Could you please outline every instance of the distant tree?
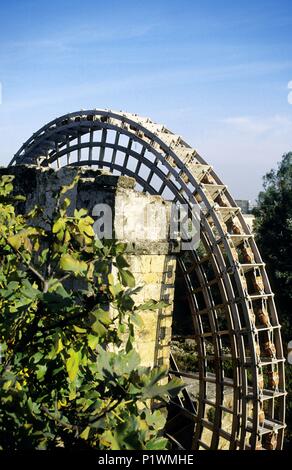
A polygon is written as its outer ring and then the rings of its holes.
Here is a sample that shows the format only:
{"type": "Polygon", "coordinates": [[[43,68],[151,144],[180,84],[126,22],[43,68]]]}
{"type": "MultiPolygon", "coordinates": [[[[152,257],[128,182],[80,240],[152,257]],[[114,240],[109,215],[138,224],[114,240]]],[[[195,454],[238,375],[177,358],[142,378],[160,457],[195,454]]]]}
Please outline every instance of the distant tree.
{"type": "Polygon", "coordinates": [[[283,330],[284,340],[289,341],[292,337],[292,321],[291,317],[292,305],[292,152],[284,155],[279,165],[277,170],[272,170],[264,176],[264,190],[259,194],[258,201],[258,206],[254,211],[256,218],[256,236],[261,252],[269,273],[272,286],[277,295],[275,295],[281,321],[285,327],[283,330]]]}
{"type": "MultiPolygon", "coordinates": [[[[292,338],[292,151],[283,156],[276,170],[272,170],[264,176],[264,190],[259,194],[257,207],[254,211],[256,218],[256,222],[255,226],[257,242],[259,246],[263,259],[266,264],[272,288],[275,293],[275,300],[277,305],[279,317],[282,327],[282,332],[284,343],[284,350],[287,351],[287,344],[292,338]]],[[[290,435],[290,446],[292,442],[292,403],[288,402],[287,410],[288,438],[290,435]]],[[[287,384],[287,390],[292,392],[292,366],[287,364],[286,374],[287,384]]]]}

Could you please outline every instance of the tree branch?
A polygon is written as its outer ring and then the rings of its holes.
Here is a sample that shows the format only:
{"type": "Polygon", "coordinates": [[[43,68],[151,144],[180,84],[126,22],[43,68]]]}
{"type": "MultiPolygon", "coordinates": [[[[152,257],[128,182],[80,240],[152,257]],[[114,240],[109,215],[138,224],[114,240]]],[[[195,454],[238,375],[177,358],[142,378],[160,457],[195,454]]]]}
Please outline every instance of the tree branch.
{"type": "Polygon", "coordinates": [[[97,416],[92,418],[93,419],[89,419],[89,423],[92,424],[94,423],[105,416],[108,413],[114,410],[121,402],[121,400],[116,400],[118,401],[114,404],[106,408],[101,414],[97,416]]]}
{"type": "Polygon", "coordinates": [[[42,405],[41,408],[42,411],[51,419],[55,421],[57,425],[65,429],[75,431],[75,437],[78,437],[80,430],[78,426],[77,425],[73,425],[69,423],[64,423],[61,419],[57,418],[54,414],[50,412],[48,408],[46,406],[42,405]]]}

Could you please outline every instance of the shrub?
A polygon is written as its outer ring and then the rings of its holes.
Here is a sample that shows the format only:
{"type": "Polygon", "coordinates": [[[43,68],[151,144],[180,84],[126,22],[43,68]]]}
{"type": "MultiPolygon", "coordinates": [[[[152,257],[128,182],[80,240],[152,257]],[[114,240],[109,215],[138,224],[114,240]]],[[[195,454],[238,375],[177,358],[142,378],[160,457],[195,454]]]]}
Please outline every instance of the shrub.
{"type": "Polygon", "coordinates": [[[75,210],[73,217],[66,215],[70,202],[65,193],[76,183],[62,189],[56,197],[55,211],[51,219],[45,219],[45,213],[37,207],[27,214],[18,214],[16,208],[21,197],[13,196],[13,176],[3,176],[0,180],[0,307],[0,340],[2,351],[0,370],[0,448],[6,450],[26,449],[51,449],[55,447],[110,449],[165,449],[168,444],[162,433],[165,422],[164,413],[150,409],[152,398],[164,403],[181,388],[181,382],[177,379],[163,385],[160,381],[168,375],[165,369],[140,367],[140,359],[134,348],[134,325],[141,326],[140,309],[155,309],[163,306],[151,300],[144,305],[136,306],[132,297],[137,289],[124,255],[126,246],[112,241],[102,244],[94,235],[92,220],[84,209],[75,210]],[[117,269],[117,277],[112,275],[112,265],[117,269]]]}

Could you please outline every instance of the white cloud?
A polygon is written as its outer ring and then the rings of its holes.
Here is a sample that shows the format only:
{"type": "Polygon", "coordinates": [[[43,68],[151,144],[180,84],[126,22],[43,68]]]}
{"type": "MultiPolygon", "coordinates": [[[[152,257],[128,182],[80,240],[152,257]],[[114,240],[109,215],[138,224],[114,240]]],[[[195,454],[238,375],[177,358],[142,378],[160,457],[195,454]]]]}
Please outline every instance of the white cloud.
{"type": "Polygon", "coordinates": [[[292,131],[292,119],[286,116],[276,114],[276,115],[267,117],[249,116],[235,116],[226,118],[219,121],[224,124],[230,125],[234,129],[240,132],[249,133],[256,135],[261,135],[269,133],[274,135],[285,134],[292,131]]]}
{"type": "Polygon", "coordinates": [[[135,39],[146,36],[159,26],[159,23],[140,26],[134,26],[126,29],[119,27],[102,29],[85,25],[78,25],[78,30],[70,31],[65,31],[61,34],[52,33],[50,36],[44,37],[38,37],[16,41],[7,41],[6,46],[8,48],[24,50],[31,49],[38,51],[40,49],[61,49],[66,51],[71,49],[74,46],[88,45],[94,43],[105,43],[115,41],[120,41],[124,40],[135,39]]]}
{"type": "Polygon", "coordinates": [[[262,177],[272,168],[276,168],[283,154],[292,150],[292,115],[275,114],[270,116],[242,115],[232,116],[217,120],[217,125],[208,128],[206,135],[197,138],[197,147],[199,152],[209,163],[213,165],[215,170],[229,188],[234,198],[255,200],[262,187],[262,177]]]}

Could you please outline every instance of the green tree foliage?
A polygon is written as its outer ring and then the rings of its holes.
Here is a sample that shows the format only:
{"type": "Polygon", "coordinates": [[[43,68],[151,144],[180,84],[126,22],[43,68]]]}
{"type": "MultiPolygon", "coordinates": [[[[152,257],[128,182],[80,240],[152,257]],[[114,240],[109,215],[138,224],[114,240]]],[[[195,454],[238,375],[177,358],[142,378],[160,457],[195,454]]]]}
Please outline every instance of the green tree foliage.
{"type": "MultiPolygon", "coordinates": [[[[254,212],[256,217],[256,232],[257,240],[263,259],[267,265],[267,269],[273,290],[275,293],[275,299],[278,309],[279,318],[282,325],[282,332],[285,354],[287,351],[287,344],[292,338],[292,220],[292,152],[284,155],[279,165],[277,170],[271,170],[264,178],[264,191],[259,194],[258,205],[254,212]]],[[[292,402],[288,395],[287,418],[288,430],[287,435],[292,443],[292,402]]],[[[287,363],[286,370],[287,388],[288,392],[292,393],[292,366],[287,363]]]]}
{"type": "Polygon", "coordinates": [[[292,337],[292,324],[291,320],[292,298],[292,153],[289,153],[284,156],[277,170],[271,170],[264,178],[264,191],[259,194],[258,202],[258,206],[255,210],[256,222],[256,234],[258,243],[264,260],[267,265],[272,286],[277,294],[276,299],[282,324],[284,325],[283,332],[284,337],[288,342],[292,337]]]}
{"type": "Polygon", "coordinates": [[[0,449],[9,450],[30,448],[39,449],[50,449],[54,447],[112,449],[165,449],[169,443],[161,434],[166,420],[160,411],[151,409],[153,399],[164,403],[181,388],[181,382],[175,379],[165,385],[166,370],[157,368],[149,369],[139,365],[140,359],[133,346],[135,325],[141,326],[140,310],[161,308],[160,304],[151,300],[139,307],[135,306],[133,296],[138,289],[124,256],[125,244],[110,242],[103,244],[93,235],[93,221],[84,209],[76,210],[72,216],[67,215],[70,201],[66,196],[69,186],[64,188],[56,197],[55,213],[48,219],[39,207],[23,216],[15,209],[21,198],[13,196],[13,176],[5,176],[0,179],[0,337],[1,349],[0,380],[0,449]],[[112,265],[117,270],[117,277],[112,275],[112,265]]]}

